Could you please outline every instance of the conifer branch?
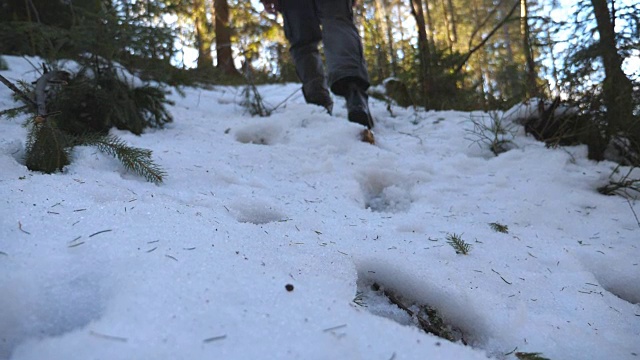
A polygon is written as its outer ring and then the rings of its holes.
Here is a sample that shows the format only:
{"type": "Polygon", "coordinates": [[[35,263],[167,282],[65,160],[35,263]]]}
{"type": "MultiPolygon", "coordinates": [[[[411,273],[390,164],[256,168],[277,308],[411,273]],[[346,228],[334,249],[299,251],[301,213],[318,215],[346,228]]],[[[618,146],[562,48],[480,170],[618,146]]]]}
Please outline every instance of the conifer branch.
{"type": "Polygon", "coordinates": [[[452,234],[447,234],[446,239],[447,239],[447,243],[453,247],[456,252],[456,254],[468,255],[469,252],[472,246],[471,244],[467,243],[462,239],[460,235],[454,233],[452,234]]]}
{"type": "Polygon", "coordinates": [[[24,105],[18,107],[4,110],[0,111],[0,117],[7,116],[8,118],[12,118],[16,116],[21,112],[25,112],[30,109],[28,105],[24,105]]]}
{"type": "Polygon", "coordinates": [[[508,234],[508,226],[495,222],[491,223],[489,223],[489,224],[494,231],[503,233],[508,234]]]}
{"type": "Polygon", "coordinates": [[[7,79],[4,76],[0,75],[0,81],[22,99],[25,103],[34,107],[37,107],[36,102],[13,84],[7,79]]]}
{"type": "Polygon", "coordinates": [[[129,146],[123,141],[117,137],[112,135],[107,136],[87,137],[81,140],[83,144],[96,146],[100,150],[107,154],[113,156],[120,161],[127,170],[130,170],[142,176],[149,181],[158,184],[163,182],[163,178],[167,175],[165,171],[151,159],[152,150],[137,148],[129,146]]]}

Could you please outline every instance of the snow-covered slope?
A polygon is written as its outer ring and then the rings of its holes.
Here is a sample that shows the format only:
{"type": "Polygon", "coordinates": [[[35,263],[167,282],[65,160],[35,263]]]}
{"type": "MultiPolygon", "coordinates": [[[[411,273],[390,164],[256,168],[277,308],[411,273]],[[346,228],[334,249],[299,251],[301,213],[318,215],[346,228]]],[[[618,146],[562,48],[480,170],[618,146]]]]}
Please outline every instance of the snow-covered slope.
{"type": "MultiPolygon", "coordinates": [[[[538,352],[550,359],[637,359],[640,355],[640,228],[632,210],[640,214],[640,203],[598,194],[595,188],[605,183],[615,164],[589,162],[584,147],[550,150],[520,132],[514,141],[519,147],[497,157],[473,142],[471,117],[489,116],[482,113],[436,112],[416,113],[396,107],[392,118],[381,102],[372,101],[378,144],[374,146],[358,141],[359,127],[347,122],[342,99],[337,99],[333,118],[320,108],[305,104],[299,91],[269,118],[251,118],[241,106],[241,88],[219,87],[214,90],[185,89],[186,97],[173,96],[175,122],[163,130],[150,130],[141,137],[113,131],[131,145],[151,149],[157,162],[170,174],[159,187],[125,171],[117,161],[89,146],[75,148],[72,163],[63,173],[51,175],[29,172],[21,162],[26,134],[22,119],[0,119],[0,359],[384,359],[515,359],[515,352],[538,352]],[[435,307],[449,324],[461,330],[469,347],[422,333],[405,313],[369,288],[373,281],[405,299],[435,307]],[[473,246],[468,255],[458,255],[446,239],[454,233],[473,246]],[[488,223],[508,225],[508,234],[494,231],[488,223]]],[[[0,73],[11,80],[32,80],[38,76],[23,58],[5,57],[11,69],[0,73]]],[[[268,85],[259,88],[268,103],[277,104],[297,90],[299,85],[268,85]]],[[[0,110],[14,106],[9,89],[0,86],[0,110]]]]}

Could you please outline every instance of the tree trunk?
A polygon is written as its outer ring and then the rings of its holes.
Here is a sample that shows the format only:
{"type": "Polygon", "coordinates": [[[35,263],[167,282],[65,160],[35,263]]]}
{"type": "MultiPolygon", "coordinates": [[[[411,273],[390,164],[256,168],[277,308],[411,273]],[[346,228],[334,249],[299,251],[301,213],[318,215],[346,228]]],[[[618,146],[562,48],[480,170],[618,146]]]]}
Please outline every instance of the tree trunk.
{"type": "Polygon", "coordinates": [[[383,4],[382,5],[384,13],[385,26],[388,46],[389,56],[390,56],[391,72],[392,76],[397,76],[397,61],[396,56],[397,56],[394,45],[393,30],[393,24],[389,13],[390,11],[390,7],[389,0],[382,0],[383,4]]]}
{"type": "Polygon", "coordinates": [[[528,22],[528,7],[527,0],[521,0],[521,34],[523,43],[523,47],[526,63],[526,85],[525,89],[527,98],[538,97],[540,93],[537,82],[538,78],[530,40],[530,30],[528,22]]]}
{"type": "Polygon", "coordinates": [[[634,143],[637,150],[640,145],[640,128],[633,116],[632,83],[622,70],[622,58],[618,52],[615,37],[614,24],[606,0],[591,0],[597,22],[597,29],[600,37],[599,42],[599,50],[603,63],[605,71],[605,78],[603,84],[603,93],[605,106],[607,110],[608,126],[607,134],[610,139],[622,132],[629,136],[634,143]]]}
{"type": "Polygon", "coordinates": [[[551,62],[552,77],[554,84],[555,92],[554,96],[560,96],[560,79],[558,67],[556,65],[557,58],[553,50],[553,44],[550,30],[546,30],[545,33],[548,50],[547,50],[550,56],[551,62]]]}
{"type": "Polygon", "coordinates": [[[424,3],[424,9],[426,16],[426,20],[427,32],[428,40],[431,52],[435,52],[436,51],[435,44],[435,38],[434,36],[435,26],[433,22],[431,14],[430,6],[429,4],[430,0],[425,0],[424,3]]]}
{"type": "Polygon", "coordinates": [[[450,28],[451,38],[452,43],[456,43],[458,38],[457,31],[457,22],[455,10],[452,0],[447,0],[447,7],[448,11],[450,28]]]}
{"type": "Polygon", "coordinates": [[[384,15],[382,9],[381,0],[374,0],[374,19],[373,24],[371,24],[372,39],[374,43],[376,61],[375,62],[376,66],[375,73],[378,81],[380,81],[387,77],[388,71],[388,66],[387,51],[385,42],[384,19],[384,15]]]}
{"type": "Polygon", "coordinates": [[[196,46],[198,51],[197,68],[200,70],[204,70],[213,68],[212,46],[213,38],[211,31],[212,26],[207,19],[207,11],[208,7],[206,5],[205,0],[193,0],[193,18],[195,26],[196,46]]]}
{"type": "Polygon", "coordinates": [[[420,67],[422,94],[424,106],[427,110],[429,107],[429,97],[431,82],[431,67],[430,62],[431,54],[429,48],[428,40],[426,32],[422,0],[411,0],[411,12],[415,19],[418,32],[418,45],[421,65],[420,67]]]}
{"type": "Polygon", "coordinates": [[[450,30],[450,26],[449,17],[446,4],[446,0],[441,0],[442,9],[443,13],[443,19],[445,24],[446,36],[447,43],[450,54],[453,50],[453,46],[452,35],[450,30]]]}
{"type": "Polygon", "coordinates": [[[239,71],[235,68],[231,45],[231,31],[229,23],[230,16],[228,0],[214,0],[215,18],[216,49],[217,57],[217,67],[226,73],[232,75],[239,75],[239,71]]]}

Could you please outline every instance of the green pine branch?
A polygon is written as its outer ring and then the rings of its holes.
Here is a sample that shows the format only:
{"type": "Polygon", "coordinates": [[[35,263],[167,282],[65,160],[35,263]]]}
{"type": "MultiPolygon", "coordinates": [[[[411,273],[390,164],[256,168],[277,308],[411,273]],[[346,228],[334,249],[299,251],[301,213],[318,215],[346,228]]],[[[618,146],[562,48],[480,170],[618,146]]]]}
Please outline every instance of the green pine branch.
{"type": "Polygon", "coordinates": [[[491,223],[489,223],[489,224],[494,231],[503,233],[508,234],[508,226],[495,222],[491,223]]]}
{"type": "Polygon", "coordinates": [[[456,252],[456,254],[468,255],[468,254],[471,249],[472,245],[468,243],[467,243],[462,239],[460,235],[454,233],[452,234],[447,234],[446,239],[447,239],[447,243],[453,247],[456,252]]]}
{"type": "Polygon", "coordinates": [[[153,151],[146,149],[137,148],[129,146],[123,141],[117,137],[112,135],[105,136],[87,136],[80,140],[83,144],[95,146],[100,150],[114,157],[120,161],[127,170],[130,170],[142,176],[149,181],[157,184],[162,183],[166,173],[162,168],[153,161],[151,157],[153,151]]]}

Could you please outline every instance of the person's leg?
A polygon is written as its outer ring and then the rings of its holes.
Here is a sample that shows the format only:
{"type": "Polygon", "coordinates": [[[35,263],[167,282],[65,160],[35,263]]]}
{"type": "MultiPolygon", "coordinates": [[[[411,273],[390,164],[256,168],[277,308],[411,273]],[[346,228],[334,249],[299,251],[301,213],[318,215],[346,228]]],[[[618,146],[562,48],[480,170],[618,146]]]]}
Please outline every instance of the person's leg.
{"type": "Polygon", "coordinates": [[[303,84],[303,94],[307,102],[323,106],[331,113],[333,104],[327,85],[326,77],[321,56],[318,50],[318,45],[322,38],[319,20],[316,13],[315,5],[313,0],[280,0],[280,10],[283,16],[285,34],[291,46],[290,50],[296,69],[297,74],[303,84]]]}
{"type": "Polygon", "coordinates": [[[353,21],[352,0],[315,0],[322,27],[323,44],[328,68],[328,79],[332,91],[338,95],[345,96],[347,90],[345,84],[349,82],[355,82],[365,90],[369,87],[369,78],[363,54],[362,42],[353,21]]]}
{"type": "Polygon", "coordinates": [[[375,125],[369,111],[366,91],[370,85],[369,78],[364,57],[361,39],[355,26],[353,20],[352,0],[314,0],[316,4],[319,18],[322,25],[322,36],[328,70],[328,78],[331,90],[336,94],[345,97],[347,104],[349,120],[371,128],[375,125]]]}

